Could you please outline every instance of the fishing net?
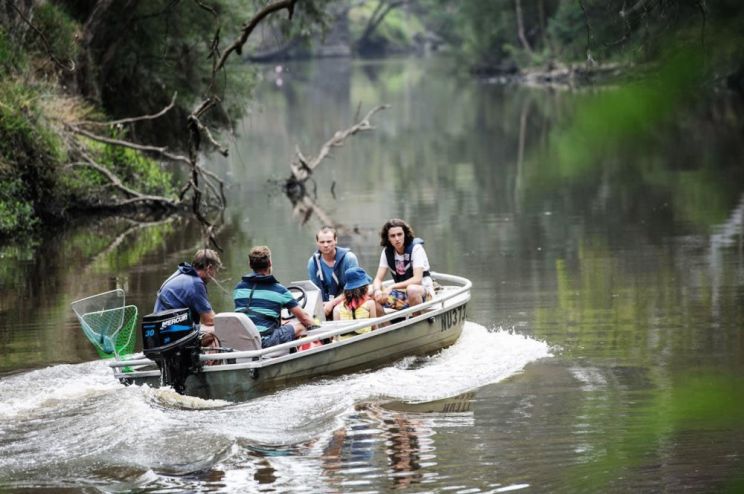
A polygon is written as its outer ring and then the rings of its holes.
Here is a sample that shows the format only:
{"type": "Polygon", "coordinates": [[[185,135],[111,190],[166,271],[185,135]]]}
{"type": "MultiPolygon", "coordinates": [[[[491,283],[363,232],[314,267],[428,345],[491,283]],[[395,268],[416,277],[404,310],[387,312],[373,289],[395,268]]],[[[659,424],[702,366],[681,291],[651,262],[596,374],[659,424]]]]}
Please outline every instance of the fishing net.
{"type": "Polygon", "coordinates": [[[133,352],[135,344],[135,328],[138,314],[137,307],[133,305],[125,305],[125,295],[123,290],[117,289],[72,302],[71,306],[79,321],[86,337],[93,345],[101,358],[109,358],[114,357],[118,359],[122,356],[133,352]]]}

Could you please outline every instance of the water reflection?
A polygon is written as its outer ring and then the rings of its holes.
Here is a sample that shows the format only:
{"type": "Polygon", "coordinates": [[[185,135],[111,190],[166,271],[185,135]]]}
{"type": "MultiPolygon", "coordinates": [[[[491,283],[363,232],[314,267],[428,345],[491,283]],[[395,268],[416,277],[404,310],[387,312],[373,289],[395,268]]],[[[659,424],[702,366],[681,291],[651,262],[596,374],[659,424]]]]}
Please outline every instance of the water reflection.
{"type": "Polygon", "coordinates": [[[275,469],[272,465],[266,458],[261,458],[257,463],[254,473],[253,477],[255,481],[259,484],[266,484],[270,485],[277,481],[278,477],[275,469]]]}
{"type": "Polygon", "coordinates": [[[324,475],[329,484],[341,490],[349,476],[353,474],[380,475],[387,479],[388,488],[401,489],[409,487],[437,475],[426,470],[437,463],[434,427],[455,418],[462,425],[472,420],[471,407],[475,394],[471,392],[453,397],[434,401],[413,403],[397,401],[357,406],[357,414],[350,420],[351,424],[335,430],[323,449],[322,464],[324,475]]]}

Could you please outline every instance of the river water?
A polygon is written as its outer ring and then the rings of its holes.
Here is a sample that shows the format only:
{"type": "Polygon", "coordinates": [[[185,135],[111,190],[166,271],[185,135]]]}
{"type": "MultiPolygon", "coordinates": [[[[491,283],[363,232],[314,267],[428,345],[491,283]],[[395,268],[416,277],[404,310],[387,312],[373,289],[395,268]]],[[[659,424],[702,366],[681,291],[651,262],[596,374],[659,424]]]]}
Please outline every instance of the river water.
{"type": "MultiPolygon", "coordinates": [[[[208,166],[226,179],[229,206],[221,236],[226,267],[218,279],[228,292],[247,269],[248,247],[268,243],[280,281],[302,279],[318,225],[329,219],[341,226],[340,244],[352,247],[370,273],[379,259],[378,229],[388,217],[405,217],[425,243],[434,270],[469,277],[474,286],[463,335],[455,345],[431,357],[398,361],[381,369],[311,382],[244,403],[198,400],[169,391],[119,385],[84,337],[68,304],[76,299],[118,287],[146,314],[163,279],[198,246],[199,230],[185,219],[145,225],[118,220],[88,220],[34,243],[1,247],[0,265],[0,492],[388,492],[401,489],[417,492],[715,492],[744,490],[744,338],[744,180],[741,105],[722,96],[681,103],[647,125],[622,125],[654,102],[627,100],[606,110],[622,89],[589,91],[503,86],[456,74],[446,60],[328,61],[260,68],[263,79],[249,112],[230,138],[230,159],[208,158],[208,166]],[[311,158],[337,130],[348,128],[373,107],[384,103],[392,106],[371,117],[375,129],[352,136],[317,168],[312,188],[316,214],[299,216],[276,183],[286,178],[296,149],[311,158]]],[[[231,309],[230,296],[210,283],[210,297],[218,311],[231,309]]]]}

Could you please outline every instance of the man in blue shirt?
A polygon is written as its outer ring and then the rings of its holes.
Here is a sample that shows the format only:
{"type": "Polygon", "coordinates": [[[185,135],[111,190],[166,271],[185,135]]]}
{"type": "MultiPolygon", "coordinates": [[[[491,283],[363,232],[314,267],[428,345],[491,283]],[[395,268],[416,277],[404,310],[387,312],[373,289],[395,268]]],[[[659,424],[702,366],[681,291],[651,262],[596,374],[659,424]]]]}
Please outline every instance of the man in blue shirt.
{"type": "Polygon", "coordinates": [[[358,267],[358,260],[354,253],[348,249],[337,246],[337,232],[333,227],[323,226],[316,234],[317,251],[308,259],[307,268],[309,279],[320,288],[322,294],[326,319],[331,319],[334,307],[343,301],[343,292],[346,281],[344,272],[353,267],[358,267]]]}
{"type": "Polygon", "coordinates": [[[215,251],[208,249],[200,249],[195,254],[191,263],[180,263],[178,268],[163,284],[158,291],[153,312],[158,312],[170,309],[185,308],[190,309],[192,320],[201,325],[202,332],[213,332],[214,316],[215,314],[208,300],[206,284],[214,277],[222,266],[219,256],[215,251]]]}
{"type": "Polygon", "coordinates": [[[265,246],[258,246],[251,249],[249,255],[249,264],[253,272],[243,277],[234,290],[234,300],[236,312],[244,312],[253,321],[261,335],[262,349],[291,341],[303,335],[306,329],[314,326],[314,322],[310,315],[302,310],[290,292],[276,280],[272,274],[271,250],[265,246]],[[294,321],[282,325],[281,316],[281,308],[287,308],[290,313],[296,317],[294,321]]]}

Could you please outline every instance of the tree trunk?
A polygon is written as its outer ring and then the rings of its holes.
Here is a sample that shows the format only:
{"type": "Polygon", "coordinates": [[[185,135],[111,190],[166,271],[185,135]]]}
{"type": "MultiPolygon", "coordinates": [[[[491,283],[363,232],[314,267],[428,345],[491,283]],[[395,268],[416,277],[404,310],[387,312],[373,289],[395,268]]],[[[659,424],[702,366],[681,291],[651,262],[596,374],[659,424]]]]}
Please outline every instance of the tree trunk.
{"type": "Polygon", "coordinates": [[[521,4],[521,0],[515,0],[516,17],[517,25],[518,36],[523,47],[532,57],[533,54],[532,49],[525,35],[523,17],[521,4]]]}
{"type": "Polygon", "coordinates": [[[367,42],[367,41],[384,19],[390,12],[406,3],[406,0],[390,1],[386,1],[380,0],[375,10],[371,16],[362,34],[355,44],[360,46],[367,42]]]}

